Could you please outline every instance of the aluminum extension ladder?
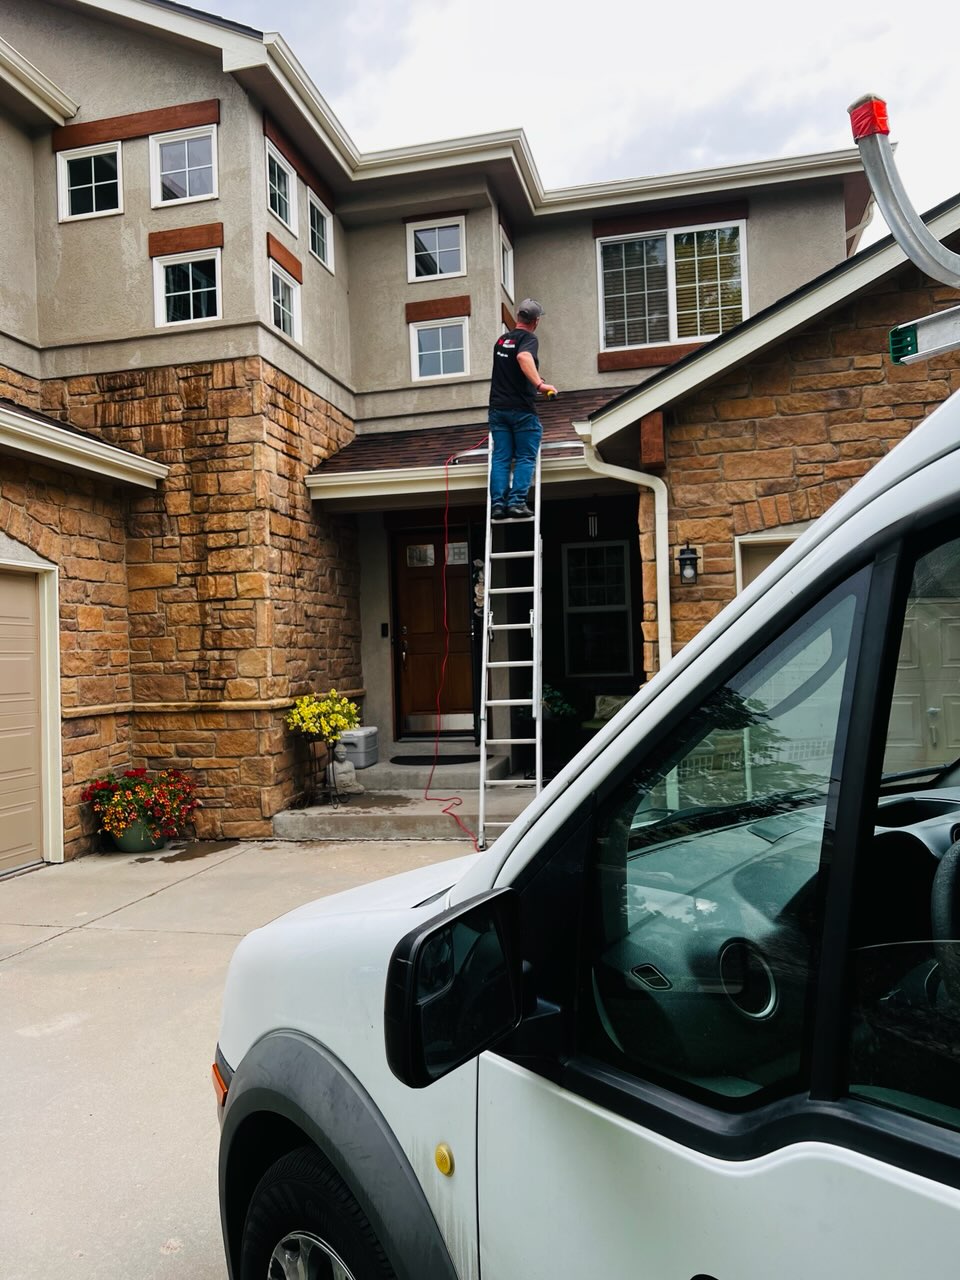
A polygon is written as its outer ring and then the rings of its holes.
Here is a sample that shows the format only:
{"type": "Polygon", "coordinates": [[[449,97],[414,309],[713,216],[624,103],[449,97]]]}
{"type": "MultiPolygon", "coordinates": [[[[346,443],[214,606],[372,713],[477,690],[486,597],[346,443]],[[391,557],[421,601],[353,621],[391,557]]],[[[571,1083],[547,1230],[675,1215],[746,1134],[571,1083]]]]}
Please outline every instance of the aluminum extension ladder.
{"type": "Polygon", "coordinates": [[[533,785],[538,794],[543,785],[542,734],[542,541],[540,532],[542,447],[538,452],[533,481],[533,518],[492,521],[489,476],[492,459],[492,438],[488,444],[488,464],[483,589],[482,654],[479,718],[480,738],[480,763],[477,847],[484,850],[490,828],[503,829],[510,823],[487,819],[488,790],[500,786],[517,787],[517,778],[495,779],[487,777],[489,747],[534,747],[533,785]],[[523,736],[513,736],[516,710],[525,711],[532,729],[523,736]]]}

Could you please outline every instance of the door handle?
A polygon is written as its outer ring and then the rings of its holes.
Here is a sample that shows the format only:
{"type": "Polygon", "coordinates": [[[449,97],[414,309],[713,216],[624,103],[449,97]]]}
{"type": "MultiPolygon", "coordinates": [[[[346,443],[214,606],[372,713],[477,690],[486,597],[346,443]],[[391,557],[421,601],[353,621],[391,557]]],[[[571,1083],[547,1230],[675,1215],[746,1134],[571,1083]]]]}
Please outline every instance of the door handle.
{"type": "Polygon", "coordinates": [[[406,641],[407,627],[402,625],[401,630],[401,661],[404,667],[406,663],[408,646],[406,641]]]}

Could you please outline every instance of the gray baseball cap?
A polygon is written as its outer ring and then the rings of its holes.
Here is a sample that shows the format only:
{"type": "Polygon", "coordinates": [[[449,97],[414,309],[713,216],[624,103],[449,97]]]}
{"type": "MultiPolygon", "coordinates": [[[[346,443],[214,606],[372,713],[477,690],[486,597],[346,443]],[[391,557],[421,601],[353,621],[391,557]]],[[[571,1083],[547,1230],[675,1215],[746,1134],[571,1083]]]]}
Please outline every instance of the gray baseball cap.
{"type": "Polygon", "coordinates": [[[517,311],[518,316],[522,319],[529,322],[540,318],[545,314],[544,309],[540,303],[530,298],[526,298],[519,305],[517,311]]]}

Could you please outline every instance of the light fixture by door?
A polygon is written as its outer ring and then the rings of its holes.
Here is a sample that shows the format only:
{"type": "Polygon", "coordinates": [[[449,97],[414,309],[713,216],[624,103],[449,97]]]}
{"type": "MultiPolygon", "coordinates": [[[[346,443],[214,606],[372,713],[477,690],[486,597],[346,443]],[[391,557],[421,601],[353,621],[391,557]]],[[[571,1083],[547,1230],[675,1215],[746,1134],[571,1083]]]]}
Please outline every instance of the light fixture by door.
{"type": "Polygon", "coordinates": [[[598,518],[596,512],[588,512],[587,516],[588,532],[588,536],[591,538],[596,538],[598,534],[598,518]]]}
{"type": "Polygon", "coordinates": [[[697,551],[690,546],[688,541],[685,546],[679,550],[677,558],[681,585],[695,585],[698,580],[698,565],[699,557],[697,551]]]}

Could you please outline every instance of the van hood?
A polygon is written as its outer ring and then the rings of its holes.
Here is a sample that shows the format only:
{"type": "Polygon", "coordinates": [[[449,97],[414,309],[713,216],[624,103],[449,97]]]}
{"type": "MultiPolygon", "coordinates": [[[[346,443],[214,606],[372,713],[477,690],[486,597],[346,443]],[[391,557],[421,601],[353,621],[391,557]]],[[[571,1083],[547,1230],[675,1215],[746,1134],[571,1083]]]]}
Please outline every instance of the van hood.
{"type": "Polygon", "coordinates": [[[312,901],[280,917],[279,921],[299,923],[325,916],[412,908],[421,905],[428,899],[437,897],[436,912],[443,910],[442,898],[480,855],[472,854],[463,857],[444,861],[403,873],[312,901]]]}

